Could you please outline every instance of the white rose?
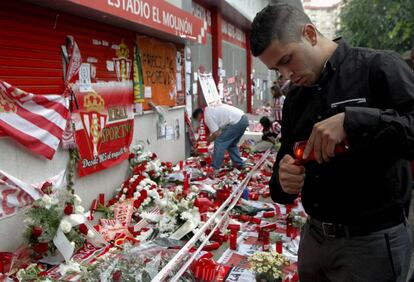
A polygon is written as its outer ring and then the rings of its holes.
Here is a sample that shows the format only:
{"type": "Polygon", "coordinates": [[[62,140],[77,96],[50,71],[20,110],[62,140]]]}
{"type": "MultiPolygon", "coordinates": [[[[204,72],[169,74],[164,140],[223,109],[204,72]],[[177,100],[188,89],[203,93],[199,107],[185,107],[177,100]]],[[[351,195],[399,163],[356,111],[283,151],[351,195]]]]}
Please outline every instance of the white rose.
{"type": "Polygon", "coordinates": [[[146,190],[148,191],[148,195],[153,198],[157,198],[159,196],[157,192],[154,190],[146,190]]]}
{"type": "Polygon", "coordinates": [[[127,193],[128,192],[128,188],[124,188],[123,191],[123,193],[127,193]]]}
{"type": "Polygon", "coordinates": [[[50,208],[52,204],[52,199],[49,195],[45,194],[45,196],[44,194],[42,198],[42,202],[43,206],[47,209],[51,209],[50,208]]]}
{"type": "MultiPolygon", "coordinates": [[[[62,263],[59,267],[59,271],[61,275],[66,276],[67,274],[76,273],[80,273],[81,271],[80,266],[81,265],[75,262],[71,261],[70,262],[63,264],[62,263]]],[[[71,244],[73,243],[74,245],[74,242],[71,242],[71,244]]]]}
{"type": "Polygon", "coordinates": [[[119,200],[121,202],[125,201],[126,197],[126,195],[124,194],[122,195],[121,196],[119,200]]]}
{"type": "Polygon", "coordinates": [[[82,199],[77,195],[75,193],[74,198],[74,204],[76,205],[80,205],[82,203],[82,199]]]}
{"type": "Polygon", "coordinates": [[[59,203],[59,199],[55,197],[52,197],[52,203],[50,204],[55,205],[57,205],[59,203]]]}
{"type": "Polygon", "coordinates": [[[164,199],[165,200],[161,200],[159,203],[160,207],[163,208],[167,207],[168,203],[168,201],[164,199]]]}
{"type": "Polygon", "coordinates": [[[72,224],[68,221],[66,220],[62,220],[60,224],[60,229],[65,233],[66,233],[70,232],[72,228],[72,224]]]}
{"type": "Polygon", "coordinates": [[[29,225],[34,224],[34,220],[32,218],[28,217],[24,219],[23,222],[27,225],[29,225]]]}
{"type": "Polygon", "coordinates": [[[138,190],[137,193],[136,191],[133,195],[134,200],[135,199],[139,198],[141,194],[140,193],[138,190]]]}
{"type": "Polygon", "coordinates": [[[75,209],[75,213],[79,214],[83,214],[84,212],[84,208],[83,207],[79,205],[80,206],[76,206],[75,209]]]}
{"type": "Polygon", "coordinates": [[[87,236],[90,240],[91,239],[95,237],[95,233],[91,230],[88,230],[87,236]]]}

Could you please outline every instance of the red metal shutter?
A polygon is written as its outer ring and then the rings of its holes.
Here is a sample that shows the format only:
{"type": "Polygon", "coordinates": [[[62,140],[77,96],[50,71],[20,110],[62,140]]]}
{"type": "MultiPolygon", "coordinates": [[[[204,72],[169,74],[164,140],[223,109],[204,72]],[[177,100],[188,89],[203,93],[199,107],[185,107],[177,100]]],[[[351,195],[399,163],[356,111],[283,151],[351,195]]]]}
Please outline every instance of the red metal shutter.
{"type": "Polygon", "coordinates": [[[109,46],[120,44],[122,39],[130,48],[130,59],[133,55],[132,45],[135,39],[135,33],[105,24],[71,15],[50,9],[19,1],[0,1],[0,79],[6,81],[15,86],[34,93],[63,93],[63,76],[61,54],[61,45],[65,45],[66,35],[72,35],[78,44],[80,49],[83,61],[86,62],[87,58],[96,58],[98,62],[92,64],[96,67],[97,79],[104,81],[117,80],[116,72],[107,70],[106,61],[116,57],[115,50],[109,47],[99,46],[92,44],[93,39],[109,42],[109,46]]]}

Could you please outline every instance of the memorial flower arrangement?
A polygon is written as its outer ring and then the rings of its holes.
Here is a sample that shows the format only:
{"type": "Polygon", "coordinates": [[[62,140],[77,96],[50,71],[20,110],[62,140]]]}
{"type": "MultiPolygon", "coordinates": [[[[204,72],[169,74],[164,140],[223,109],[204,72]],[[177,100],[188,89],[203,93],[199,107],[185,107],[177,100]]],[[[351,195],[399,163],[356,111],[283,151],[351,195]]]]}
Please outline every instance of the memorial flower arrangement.
{"type": "Polygon", "coordinates": [[[130,170],[133,175],[142,175],[146,177],[151,179],[156,182],[159,183],[165,173],[171,169],[171,163],[161,162],[155,153],[147,151],[144,151],[144,145],[138,145],[133,148],[129,158],[130,166],[130,170]]]}
{"type": "Polygon", "coordinates": [[[141,212],[148,209],[156,206],[156,204],[160,202],[162,191],[158,187],[157,183],[143,175],[137,174],[125,181],[117,191],[117,195],[112,199],[108,202],[108,206],[111,206],[117,202],[122,202],[128,199],[133,199],[134,206],[137,212],[141,212]]]}
{"type": "Polygon", "coordinates": [[[283,271],[282,271],[285,266],[289,264],[289,261],[281,254],[272,251],[270,252],[257,252],[252,255],[248,257],[249,267],[256,275],[256,280],[262,282],[282,280],[283,276],[283,271]]]}
{"type": "Polygon", "coordinates": [[[178,185],[174,191],[167,191],[165,197],[159,201],[160,214],[154,214],[146,212],[141,213],[141,217],[147,220],[147,221],[155,223],[161,234],[161,237],[169,236],[178,230],[180,230],[176,236],[179,239],[187,234],[195,228],[198,227],[201,222],[200,214],[198,208],[194,206],[194,202],[197,198],[196,187],[192,186],[188,194],[183,193],[183,189],[181,185],[178,185]]]}
{"type": "Polygon", "coordinates": [[[75,250],[82,246],[88,236],[93,237],[94,235],[83,222],[84,209],[81,205],[81,198],[70,190],[63,189],[52,193],[52,186],[45,184],[42,189],[43,193],[43,197],[33,202],[32,207],[26,211],[24,221],[27,227],[24,233],[24,238],[33,252],[32,254],[34,258],[39,258],[51,255],[53,256],[57,254],[57,249],[53,241],[59,229],[61,229],[75,250]]]}
{"type": "MultiPolygon", "coordinates": [[[[98,282],[102,281],[125,282],[133,282],[137,281],[150,282],[158,273],[170,260],[175,255],[176,251],[164,248],[154,244],[143,244],[137,247],[126,246],[122,252],[97,260],[95,265],[91,266],[84,272],[80,281],[83,282],[98,282]]],[[[190,271],[186,271],[178,281],[185,282],[196,281],[190,271]]],[[[169,278],[174,275],[173,271],[169,278]]]]}

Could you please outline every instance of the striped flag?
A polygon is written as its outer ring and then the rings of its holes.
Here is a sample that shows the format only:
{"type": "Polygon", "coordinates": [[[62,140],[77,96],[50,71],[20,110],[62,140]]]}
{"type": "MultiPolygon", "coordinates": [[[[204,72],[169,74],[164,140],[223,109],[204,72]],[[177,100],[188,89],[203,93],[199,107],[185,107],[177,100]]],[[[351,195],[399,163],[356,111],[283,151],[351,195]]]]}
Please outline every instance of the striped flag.
{"type": "Polygon", "coordinates": [[[0,171],[0,220],[10,216],[12,216],[24,208],[32,204],[32,202],[42,197],[43,193],[41,188],[46,184],[50,184],[54,193],[66,186],[66,171],[62,171],[57,175],[39,184],[29,184],[1,170],[0,171]]]}
{"type": "Polygon", "coordinates": [[[32,151],[42,155],[51,160],[60,143],[69,115],[67,99],[62,95],[41,95],[28,93],[16,88],[5,82],[0,80],[0,135],[11,137],[32,151]]]}

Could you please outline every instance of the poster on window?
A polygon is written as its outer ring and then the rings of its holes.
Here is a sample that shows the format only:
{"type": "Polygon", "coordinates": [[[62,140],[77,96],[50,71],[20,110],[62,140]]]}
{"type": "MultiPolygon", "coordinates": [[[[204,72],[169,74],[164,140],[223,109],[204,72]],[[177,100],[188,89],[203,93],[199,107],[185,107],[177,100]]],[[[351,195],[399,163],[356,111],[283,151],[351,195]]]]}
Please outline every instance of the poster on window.
{"type": "Polygon", "coordinates": [[[80,92],[78,87],[73,88],[80,109],[73,111],[72,117],[75,127],[75,139],[79,150],[80,158],[78,165],[79,176],[83,176],[88,175],[116,165],[127,159],[129,154],[129,148],[132,140],[134,119],[132,102],[133,98],[133,90],[132,81],[120,81],[91,83],[92,90],[88,92],[80,92]]]}
{"type": "MultiPolygon", "coordinates": [[[[137,44],[139,48],[142,67],[142,73],[145,87],[151,87],[151,98],[147,98],[145,102],[152,101],[155,105],[172,106],[176,106],[177,90],[176,78],[177,72],[177,51],[175,45],[150,38],[141,36],[137,38],[137,44]]],[[[146,102],[144,105],[145,109],[150,108],[146,102]]]]}
{"type": "Polygon", "coordinates": [[[211,73],[209,74],[205,74],[199,73],[199,75],[198,75],[202,93],[208,106],[211,106],[216,105],[221,103],[221,100],[214,80],[211,73]]]}

